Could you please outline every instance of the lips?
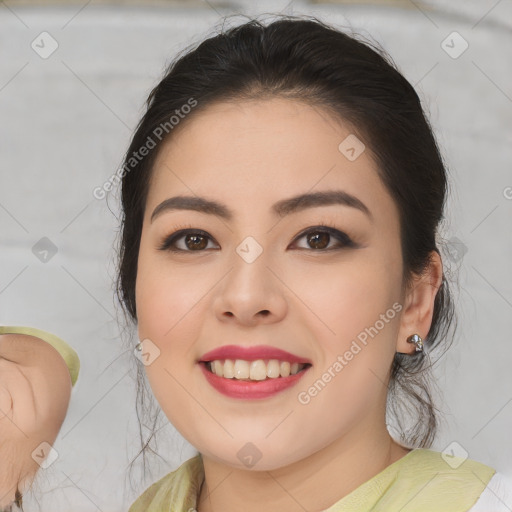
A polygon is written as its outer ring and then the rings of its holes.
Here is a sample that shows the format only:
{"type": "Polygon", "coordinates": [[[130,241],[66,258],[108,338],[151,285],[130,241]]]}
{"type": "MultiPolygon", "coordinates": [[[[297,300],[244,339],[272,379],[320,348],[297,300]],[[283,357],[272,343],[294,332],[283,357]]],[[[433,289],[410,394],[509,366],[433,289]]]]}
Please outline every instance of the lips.
{"type": "Polygon", "coordinates": [[[261,399],[271,397],[295,385],[304,375],[311,366],[310,360],[270,346],[262,346],[245,347],[233,345],[226,345],[206,353],[197,361],[207,382],[220,393],[231,398],[242,399],[261,399]],[[214,363],[216,368],[211,368],[214,363]]]}
{"type": "Polygon", "coordinates": [[[199,362],[208,362],[216,360],[237,359],[249,361],[274,359],[282,361],[287,361],[291,363],[295,363],[312,364],[308,358],[301,357],[280,349],[274,347],[262,345],[256,346],[246,347],[234,345],[226,345],[215,349],[206,353],[199,360],[199,362]]]}
{"type": "Polygon", "coordinates": [[[207,382],[219,393],[233,399],[252,400],[270,398],[297,384],[298,381],[303,378],[308,369],[306,369],[294,375],[260,381],[250,381],[231,379],[220,377],[207,370],[204,364],[199,364],[201,370],[207,382]]]}

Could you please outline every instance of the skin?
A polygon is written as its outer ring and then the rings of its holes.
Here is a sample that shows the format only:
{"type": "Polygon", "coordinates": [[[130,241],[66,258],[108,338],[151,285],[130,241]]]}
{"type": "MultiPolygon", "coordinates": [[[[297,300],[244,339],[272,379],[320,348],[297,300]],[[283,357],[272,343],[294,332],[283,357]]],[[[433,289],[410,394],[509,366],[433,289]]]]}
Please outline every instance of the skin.
{"type": "Polygon", "coordinates": [[[72,389],[70,376],[65,362],[57,350],[43,340],[33,336],[17,334],[2,334],[0,338],[0,459],[2,463],[0,469],[0,506],[5,507],[13,503],[17,484],[22,494],[32,481],[40,466],[32,457],[32,452],[44,441],[53,445],[66,415],[72,389]]]}
{"type": "MultiPolygon", "coordinates": [[[[178,431],[203,455],[205,474],[198,511],[300,511],[325,509],[410,451],[392,440],[385,425],[385,404],[389,371],[395,351],[412,354],[415,347],[405,341],[413,332],[425,337],[431,324],[435,294],[441,283],[442,265],[436,252],[426,273],[415,277],[411,287],[403,290],[398,210],[379,177],[368,147],[355,161],[349,161],[337,147],[353,131],[348,124],[333,119],[323,111],[292,99],[276,99],[214,104],[182,124],[159,152],[148,193],[140,246],[136,292],[139,339],[149,339],[161,352],[145,369],[159,405],[178,431]],[[267,399],[243,400],[223,396],[208,384],[196,361],[206,352],[226,344],[270,345],[310,359],[313,365],[297,385],[267,399]],[[306,406],[298,402],[297,394],[309,388],[346,351],[356,336],[377,321],[397,301],[403,308],[306,406]],[[370,210],[372,219],[357,209],[342,205],[323,205],[278,218],[270,209],[275,202],[301,193],[341,189],[359,198],[370,210]],[[203,196],[221,202],[234,211],[233,221],[191,210],[168,210],[151,221],[151,213],[163,200],[176,195],[203,196]],[[343,247],[338,250],[316,249],[302,233],[306,228],[326,223],[347,234],[358,244],[356,248],[343,247]],[[197,250],[182,237],[174,245],[189,252],[174,253],[157,249],[166,237],[187,226],[208,232],[207,248],[197,250]],[[250,265],[235,250],[247,236],[252,236],[264,250],[250,265]],[[248,441],[254,444],[263,456],[251,469],[244,465],[236,454],[248,441]]],[[[328,247],[337,247],[338,241],[331,236],[328,247]]]]}

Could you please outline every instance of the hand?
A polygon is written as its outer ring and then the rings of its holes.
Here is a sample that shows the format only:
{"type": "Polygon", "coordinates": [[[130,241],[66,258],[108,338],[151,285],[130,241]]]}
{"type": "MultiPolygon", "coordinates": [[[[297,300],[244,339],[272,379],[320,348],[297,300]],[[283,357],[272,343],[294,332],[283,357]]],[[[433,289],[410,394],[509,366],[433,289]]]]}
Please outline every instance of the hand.
{"type": "Polygon", "coordinates": [[[51,345],[36,337],[22,334],[1,334],[0,340],[0,507],[6,507],[14,502],[17,488],[23,492],[32,481],[40,466],[32,456],[32,452],[44,441],[53,445],[67,413],[72,388],[70,375],[64,359],[51,345]]]}

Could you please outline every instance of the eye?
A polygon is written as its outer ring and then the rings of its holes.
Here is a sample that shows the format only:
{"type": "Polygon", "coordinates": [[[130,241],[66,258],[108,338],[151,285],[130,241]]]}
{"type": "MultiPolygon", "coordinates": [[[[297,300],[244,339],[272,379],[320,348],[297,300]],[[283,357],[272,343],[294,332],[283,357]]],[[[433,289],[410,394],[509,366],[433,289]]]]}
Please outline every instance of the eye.
{"type": "MultiPolygon", "coordinates": [[[[347,234],[331,227],[325,226],[316,226],[310,228],[295,238],[294,243],[298,240],[305,238],[310,247],[298,247],[301,249],[313,249],[318,252],[321,252],[340,249],[348,247],[356,247],[356,245],[347,234]],[[338,241],[337,245],[329,247],[333,239],[338,241]]],[[[207,232],[198,229],[186,228],[175,232],[166,238],[157,249],[164,251],[179,252],[201,252],[206,249],[210,249],[213,247],[208,247],[208,243],[213,240],[207,232]]]]}
{"type": "Polygon", "coordinates": [[[311,248],[317,251],[327,251],[341,249],[347,247],[355,247],[356,245],[347,234],[331,227],[325,226],[315,226],[302,233],[294,240],[299,240],[306,237],[306,243],[310,246],[305,249],[311,248]],[[330,242],[332,242],[332,238],[338,241],[338,244],[333,247],[329,247],[330,242]]]}
{"type": "Polygon", "coordinates": [[[212,239],[209,234],[201,230],[189,228],[191,229],[180,230],[165,238],[158,250],[176,252],[200,252],[208,246],[208,239],[212,239]],[[183,241],[182,247],[177,247],[176,242],[183,241]]]}

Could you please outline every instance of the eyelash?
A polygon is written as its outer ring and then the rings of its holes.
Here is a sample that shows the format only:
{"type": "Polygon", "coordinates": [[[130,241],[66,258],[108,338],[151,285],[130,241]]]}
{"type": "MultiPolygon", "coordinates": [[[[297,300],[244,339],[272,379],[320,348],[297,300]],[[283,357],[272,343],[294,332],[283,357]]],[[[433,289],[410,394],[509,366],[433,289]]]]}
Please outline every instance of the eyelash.
{"type": "MultiPolygon", "coordinates": [[[[328,222],[325,222],[320,225],[310,227],[295,237],[294,241],[302,238],[311,233],[326,233],[337,239],[341,245],[337,247],[325,249],[315,249],[302,248],[298,249],[318,252],[325,252],[347,248],[354,248],[358,246],[347,234],[337,229],[328,222]]],[[[176,226],[175,231],[170,235],[166,237],[158,247],[158,250],[164,251],[168,251],[176,253],[185,253],[204,252],[208,249],[204,249],[195,251],[193,250],[179,249],[173,246],[175,242],[188,234],[196,234],[212,239],[212,238],[207,232],[193,227],[189,224],[185,225],[176,226]]]]}

